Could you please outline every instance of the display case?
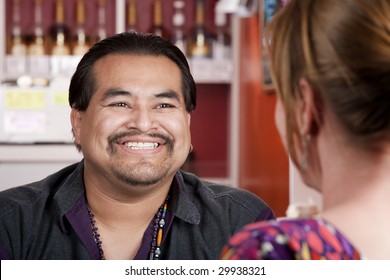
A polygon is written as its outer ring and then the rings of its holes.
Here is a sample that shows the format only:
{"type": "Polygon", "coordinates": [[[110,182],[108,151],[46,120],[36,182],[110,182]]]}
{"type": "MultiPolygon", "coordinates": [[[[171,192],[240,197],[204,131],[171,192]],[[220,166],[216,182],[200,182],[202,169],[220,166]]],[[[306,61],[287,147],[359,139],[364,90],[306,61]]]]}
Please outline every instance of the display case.
{"type": "MultiPolygon", "coordinates": [[[[70,110],[67,100],[67,92],[70,78],[81,56],[77,55],[57,55],[47,51],[44,55],[14,54],[10,53],[9,46],[14,24],[12,16],[16,1],[20,9],[20,29],[25,44],[31,44],[34,31],[34,7],[36,0],[0,0],[0,38],[6,38],[0,45],[0,79],[2,83],[0,89],[0,189],[40,179],[63,166],[79,161],[82,157],[73,145],[69,117],[70,110]]],[[[218,55],[200,58],[186,53],[198,89],[198,106],[191,119],[191,132],[194,149],[183,168],[196,174],[203,178],[238,187],[239,131],[238,127],[239,109],[238,77],[234,66],[237,62],[239,26],[235,15],[229,15],[222,22],[226,24],[231,50],[228,56],[218,55]]],[[[136,4],[136,14],[135,29],[140,32],[149,32],[153,24],[153,5],[157,0],[110,0],[83,0],[87,14],[84,24],[85,31],[91,39],[99,36],[101,4],[104,8],[104,30],[107,36],[128,30],[131,2],[136,4]]],[[[215,12],[216,0],[204,0],[204,25],[213,38],[217,37],[220,21],[216,20],[215,12]]],[[[63,22],[69,29],[71,38],[75,37],[78,26],[76,18],[78,0],[63,0],[64,16],[63,22]]],[[[182,10],[184,21],[180,23],[185,35],[190,37],[196,22],[196,1],[185,0],[182,10]]],[[[49,36],[49,31],[55,20],[56,0],[43,0],[42,7],[43,18],[41,24],[44,36],[49,36]]],[[[162,6],[162,23],[167,30],[173,34],[178,23],[174,20],[176,12],[173,0],[164,0],[162,6]]]]}

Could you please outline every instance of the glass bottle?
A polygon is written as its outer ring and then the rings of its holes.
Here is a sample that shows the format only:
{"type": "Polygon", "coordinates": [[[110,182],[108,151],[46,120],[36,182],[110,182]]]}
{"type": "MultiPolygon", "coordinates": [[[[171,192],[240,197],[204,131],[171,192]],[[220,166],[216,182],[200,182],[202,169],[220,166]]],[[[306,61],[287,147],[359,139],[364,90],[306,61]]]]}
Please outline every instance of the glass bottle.
{"type": "Polygon", "coordinates": [[[130,32],[136,32],[137,15],[136,4],[136,0],[129,0],[127,7],[127,31],[130,32]]]}
{"type": "Polygon", "coordinates": [[[53,55],[70,55],[69,37],[70,33],[69,29],[64,20],[65,16],[64,4],[63,0],[56,0],[55,5],[55,20],[54,24],[50,27],[49,31],[51,42],[50,53],[53,55]]]}
{"type": "Polygon", "coordinates": [[[174,13],[172,19],[173,27],[173,31],[171,39],[171,42],[177,46],[182,52],[186,54],[186,47],[185,49],[186,39],[184,33],[184,29],[185,18],[183,10],[185,5],[184,1],[180,0],[177,0],[173,2],[174,9],[174,13]]]}
{"type": "Polygon", "coordinates": [[[77,0],[76,5],[76,35],[74,39],[73,50],[73,55],[84,55],[88,50],[90,46],[89,45],[89,41],[85,28],[85,7],[84,0],[77,0]]]}
{"type": "Polygon", "coordinates": [[[151,28],[150,28],[148,33],[153,33],[167,40],[171,39],[170,38],[170,35],[168,31],[164,28],[163,24],[163,20],[162,5],[161,0],[155,0],[153,6],[153,20],[151,28]]]}
{"type": "Polygon", "coordinates": [[[43,32],[42,19],[42,0],[35,0],[34,5],[34,30],[32,38],[32,42],[29,44],[28,49],[28,55],[33,56],[42,56],[47,54],[46,41],[46,39],[43,32]]]}
{"type": "Polygon", "coordinates": [[[98,25],[97,36],[96,40],[97,42],[106,38],[107,37],[106,28],[106,13],[105,0],[98,0],[98,25]]]}
{"type": "Polygon", "coordinates": [[[20,22],[20,0],[13,0],[13,6],[12,23],[12,27],[10,39],[9,49],[8,53],[12,55],[26,55],[27,53],[27,48],[25,42],[23,41],[20,22]]]}
{"type": "Polygon", "coordinates": [[[192,30],[190,36],[188,40],[188,44],[187,51],[190,58],[212,58],[212,38],[211,34],[207,30],[205,24],[205,15],[204,0],[196,0],[196,21],[195,25],[192,30]]]}

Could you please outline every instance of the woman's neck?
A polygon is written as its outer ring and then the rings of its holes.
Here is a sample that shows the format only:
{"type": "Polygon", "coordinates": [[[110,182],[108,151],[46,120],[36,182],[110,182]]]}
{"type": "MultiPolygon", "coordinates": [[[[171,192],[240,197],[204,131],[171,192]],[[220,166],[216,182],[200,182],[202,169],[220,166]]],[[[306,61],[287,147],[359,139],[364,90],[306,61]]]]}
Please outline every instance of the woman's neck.
{"type": "MultiPolygon", "coordinates": [[[[389,201],[390,195],[390,152],[386,152],[381,154],[373,154],[346,147],[343,151],[339,151],[337,156],[334,157],[332,162],[323,162],[323,166],[328,166],[324,170],[322,182],[322,190],[324,210],[322,216],[335,225],[362,253],[367,258],[390,259],[390,234],[390,221],[387,214],[390,213],[390,205],[389,201]]],[[[331,160],[330,155],[328,160],[331,160]]]]}

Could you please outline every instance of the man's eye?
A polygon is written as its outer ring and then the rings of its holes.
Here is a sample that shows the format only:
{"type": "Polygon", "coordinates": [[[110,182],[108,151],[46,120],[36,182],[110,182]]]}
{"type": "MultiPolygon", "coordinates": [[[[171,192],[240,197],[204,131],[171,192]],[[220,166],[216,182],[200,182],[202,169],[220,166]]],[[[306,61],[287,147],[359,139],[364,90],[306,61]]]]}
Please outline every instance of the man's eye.
{"type": "Polygon", "coordinates": [[[119,102],[111,104],[111,106],[116,107],[129,107],[129,105],[127,103],[123,102],[119,102]]]}
{"type": "Polygon", "coordinates": [[[156,107],[159,108],[170,108],[175,107],[171,105],[166,103],[162,103],[164,104],[160,104],[156,107]]]}

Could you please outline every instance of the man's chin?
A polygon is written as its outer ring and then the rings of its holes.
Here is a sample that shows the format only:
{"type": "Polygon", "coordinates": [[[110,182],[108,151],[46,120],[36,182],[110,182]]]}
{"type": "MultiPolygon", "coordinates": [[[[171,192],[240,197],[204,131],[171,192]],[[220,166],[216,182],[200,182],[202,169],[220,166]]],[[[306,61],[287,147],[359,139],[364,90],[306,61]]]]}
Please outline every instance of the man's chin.
{"type": "Polygon", "coordinates": [[[130,172],[132,173],[130,175],[129,172],[118,171],[114,171],[115,174],[118,180],[119,180],[126,184],[134,186],[147,186],[154,185],[162,181],[167,175],[167,171],[161,172],[151,172],[151,169],[145,169],[134,172],[130,172]]]}

